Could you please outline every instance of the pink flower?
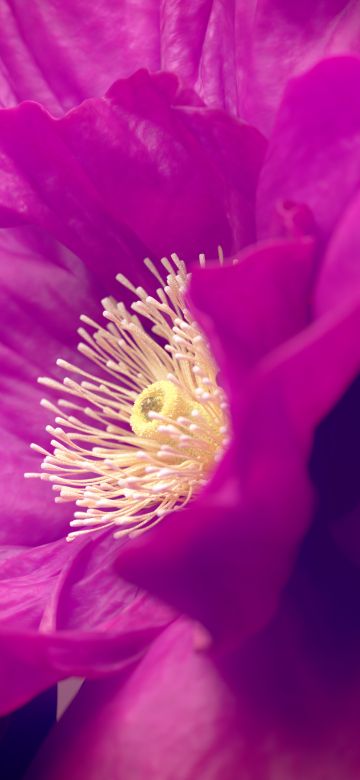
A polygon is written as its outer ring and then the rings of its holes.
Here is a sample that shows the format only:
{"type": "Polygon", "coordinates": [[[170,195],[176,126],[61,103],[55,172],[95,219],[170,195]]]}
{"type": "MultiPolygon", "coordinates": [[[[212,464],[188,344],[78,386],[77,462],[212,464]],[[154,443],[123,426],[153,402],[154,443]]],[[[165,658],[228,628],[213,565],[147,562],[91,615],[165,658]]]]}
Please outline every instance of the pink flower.
{"type": "MultiPolygon", "coordinates": [[[[135,283],[144,280],[142,258],[172,251],[174,245],[190,260],[200,247],[213,256],[219,241],[228,255],[254,238],[254,198],[258,169],[263,156],[264,141],[258,132],[219,113],[185,102],[175,77],[166,74],[151,77],[143,71],[112,86],[107,98],[88,101],[62,119],[54,120],[38,106],[29,102],[0,114],[3,176],[0,211],[4,222],[19,225],[3,234],[3,249],[12,259],[2,267],[2,315],[5,338],[2,347],[2,426],[8,456],[2,467],[4,501],[3,505],[1,586],[3,590],[1,620],[2,638],[2,710],[14,707],[57,679],[73,674],[96,676],[115,671],[136,658],[160,630],[173,619],[173,613],[119,579],[113,565],[119,547],[110,535],[96,539],[86,537],[70,545],[65,540],[74,509],[54,506],[52,494],[41,482],[24,482],[23,472],[39,469],[39,457],[28,450],[31,440],[48,447],[50,438],[43,428],[54,416],[38,406],[44,391],[36,382],[37,376],[51,373],[57,356],[77,362],[75,347],[80,313],[99,317],[99,302],[104,293],[120,294],[114,275],[124,268],[135,283]]],[[[59,379],[64,373],[55,368],[59,379]]]]}
{"type": "MultiPolygon", "coordinates": [[[[102,68],[95,84],[82,62],[76,70],[65,35],[45,39],[54,57],[48,84],[31,78],[31,68],[17,71],[17,94],[45,101],[58,120],[32,102],[0,113],[1,169],[0,204],[3,250],[12,263],[2,263],[2,429],[7,458],[3,465],[3,531],[0,622],[3,713],[59,679],[73,674],[94,678],[112,675],[109,681],[87,684],[54,738],[44,765],[45,776],[100,777],[141,777],[232,778],[239,767],[262,779],[281,769],[296,780],[335,765],[335,776],[357,777],[358,757],[352,750],[356,713],[358,620],[354,605],[358,591],[358,492],[352,482],[354,456],[343,470],[351,440],[346,418],[358,393],[360,300],[357,264],[359,117],[357,102],[360,62],[355,56],[328,59],[287,85],[263,161],[265,141],[259,132],[234,118],[237,113],[267,130],[288,77],[332,50],[356,48],[357,42],[344,20],[351,18],[352,4],[311,13],[306,5],[300,23],[291,10],[260,4],[248,37],[250,11],[238,4],[233,27],[227,4],[200,4],[181,10],[165,3],[161,8],[161,55],[157,6],[148,5],[146,48],[138,53],[145,26],[142,14],[121,28],[120,76],[104,98],[95,97],[64,115],[62,110],[104,87],[102,68]],[[49,373],[56,356],[74,363],[75,331],[80,312],[97,319],[97,301],[106,293],[119,297],[113,278],[122,269],[137,284],[145,284],[141,260],[177,251],[191,265],[200,251],[215,258],[218,244],[237,263],[199,269],[194,266],[187,302],[210,346],[230,408],[232,438],[206,485],[182,511],[170,513],[155,528],[120,548],[110,533],[66,543],[69,510],[54,506],[42,483],[22,484],[22,471],[36,468],[27,446],[32,439],[48,447],[36,376],[49,373]],[[194,651],[194,627],[178,611],[202,623],[209,631],[217,661],[194,651]],[[257,47],[257,35],[274,29],[274,16],[287,29],[281,54],[271,34],[257,47]],[[171,67],[182,79],[169,74],[128,73],[139,64],[171,67]],[[325,733],[339,749],[336,761],[321,748],[325,733]],[[339,453],[339,415],[345,430],[346,456],[339,453]],[[321,22],[324,37],[313,46],[315,22],[321,22]],[[162,753],[144,751],[150,740],[162,753]],[[288,50],[299,52],[289,66],[288,50]]],[[[51,13],[75,26],[77,11],[38,6],[32,12],[42,21],[51,13]]],[[[113,67],[104,36],[99,36],[99,59],[113,67]]],[[[85,50],[94,37],[89,24],[78,28],[85,50]]],[[[109,5],[100,22],[109,25],[109,5]]]]}

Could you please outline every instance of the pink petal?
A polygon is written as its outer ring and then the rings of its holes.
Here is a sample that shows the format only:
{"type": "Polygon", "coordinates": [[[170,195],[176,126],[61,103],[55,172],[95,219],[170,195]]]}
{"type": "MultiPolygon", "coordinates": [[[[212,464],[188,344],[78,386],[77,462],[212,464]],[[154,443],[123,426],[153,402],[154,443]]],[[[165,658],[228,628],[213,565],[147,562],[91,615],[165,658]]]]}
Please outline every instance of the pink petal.
{"type": "Polygon", "coordinates": [[[148,254],[155,256],[175,251],[187,258],[196,257],[200,251],[216,256],[219,243],[227,254],[250,242],[254,235],[254,204],[256,181],[264,150],[264,141],[256,131],[220,113],[177,103],[183,101],[175,78],[165,73],[151,77],[144,71],[140,71],[131,78],[115,83],[106,98],[86,102],[60,120],[54,120],[35,104],[28,103],[0,114],[0,147],[2,151],[2,187],[0,191],[0,219],[4,225],[16,221],[34,223],[45,229],[83,259],[109,288],[117,272],[126,265],[128,273],[141,278],[138,262],[148,254]]]}
{"type": "MultiPolygon", "coordinates": [[[[338,400],[360,370],[360,346],[358,336],[360,306],[348,307],[347,311],[339,311],[323,318],[277,348],[258,364],[254,373],[248,377],[224,374],[224,381],[229,383],[234,427],[232,444],[203,493],[185,510],[165,518],[159,526],[122,549],[119,558],[119,569],[123,576],[134,581],[204,623],[218,641],[230,644],[259,629],[270,619],[277,607],[280,593],[290,574],[298,546],[308,528],[313,508],[313,494],[307,470],[315,428],[338,400]]],[[[221,330],[224,319],[221,295],[217,311],[211,296],[211,304],[209,333],[221,330]]],[[[223,341],[224,356],[219,363],[225,367],[234,354],[236,335],[227,356],[226,338],[223,341]]],[[[233,334],[238,332],[236,320],[243,315],[240,307],[230,309],[234,322],[233,334]]]]}
{"type": "Polygon", "coordinates": [[[71,675],[98,677],[109,675],[134,662],[154,638],[173,618],[172,612],[131,585],[119,579],[113,565],[118,553],[118,544],[111,535],[82,540],[69,543],[63,540],[40,547],[18,551],[5,548],[5,556],[0,566],[1,693],[1,713],[7,713],[58,680],[71,675]]]}
{"type": "Polygon", "coordinates": [[[191,626],[179,621],[158,640],[133,675],[113,679],[107,684],[86,684],[57,729],[35,768],[35,777],[47,777],[52,780],[66,775],[67,767],[71,767],[72,777],[77,780],[86,776],[95,779],[106,778],[132,780],[142,777],[163,779],[182,778],[187,780],[207,778],[228,778],[236,776],[241,753],[236,716],[236,701],[207,658],[193,652],[191,626]],[[63,742],[63,754],[59,755],[59,740],[63,742]],[[76,738],[72,731],[77,717],[76,738]],[[79,759],[84,752],[82,765],[79,759]]]}
{"type": "Polygon", "coordinates": [[[185,88],[194,88],[208,106],[223,109],[248,121],[267,133],[271,130],[274,116],[289,78],[304,71],[324,57],[335,53],[360,52],[359,17],[356,2],[349,0],[333,0],[324,4],[305,0],[301,7],[290,2],[275,3],[271,0],[231,2],[227,0],[165,0],[160,4],[155,0],[143,0],[141,4],[128,0],[122,0],[121,5],[111,0],[101,0],[91,7],[82,0],[65,0],[60,4],[54,0],[33,0],[29,9],[19,0],[3,2],[0,11],[0,55],[2,62],[0,81],[0,100],[2,105],[10,106],[27,99],[38,101],[53,113],[60,114],[88,97],[100,96],[116,78],[126,78],[140,67],[168,70],[177,74],[185,88]]]}
{"type": "Polygon", "coordinates": [[[236,12],[234,33],[238,90],[237,105],[238,115],[266,133],[271,131],[276,113],[289,79],[304,72],[321,59],[335,54],[360,53],[360,19],[357,3],[352,0],[328,0],[324,3],[305,0],[301,4],[286,0],[279,2],[269,0],[243,1],[236,4],[236,12]]]}
{"type": "MultiPolygon", "coordinates": [[[[161,51],[163,68],[178,74],[184,84],[196,90],[209,107],[225,109],[230,114],[237,114],[237,74],[240,78],[244,75],[236,70],[236,52],[242,38],[242,31],[237,29],[237,19],[239,3],[235,5],[227,0],[191,0],[180,2],[166,0],[162,7],[161,51]]],[[[239,114],[242,119],[241,109],[239,114]]]]}
{"type": "Polygon", "coordinates": [[[262,137],[249,128],[241,126],[219,113],[178,105],[177,81],[168,75],[150,77],[143,72],[129,80],[116,83],[106,99],[88,102],[59,121],[54,120],[32,103],[0,114],[0,135],[10,156],[3,158],[3,222],[34,221],[83,257],[83,263],[50,239],[25,229],[2,235],[3,253],[12,260],[1,265],[0,286],[3,326],[0,343],[3,428],[8,450],[7,462],[1,465],[6,484],[2,538],[14,543],[49,541],[68,525],[69,510],[55,508],[44,485],[31,482],[24,502],[23,472],[38,470],[38,456],[31,456],[28,448],[31,441],[48,446],[44,428],[50,417],[38,405],[43,393],[36,384],[36,376],[54,374],[54,361],[59,356],[73,362],[80,313],[99,318],[101,296],[112,292],[118,297],[126,297],[115,281],[116,272],[125,268],[134,281],[143,281],[142,257],[176,249],[194,257],[202,249],[216,254],[218,242],[234,248],[250,238],[253,230],[254,190],[263,147],[262,137]],[[51,520],[42,502],[51,501],[51,520]]]}
{"type": "Polygon", "coordinates": [[[348,301],[360,299],[360,268],[358,260],[360,249],[360,227],[359,223],[360,211],[360,193],[357,192],[351,201],[330,240],[326,255],[321,265],[314,304],[316,314],[321,314],[337,306],[343,305],[348,301]]]}
{"type": "Polygon", "coordinates": [[[2,73],[0,81],[0,99],[2,105],[9,106],[26,99],[37,100],[52,112],[59,113],[72,107],[88,97],[101,95],[117,77],[129,75],[140,66],[145,66],[158,70],[160,65],[159,14],[158,3],[153,0],[142,0],[141,6],[129,0],[119,3],[108,0],[101,0],[92,6],[83,0],[65,0],[59,3],[54,0],[44,3],[40,0],[34,0],[28,7],[17,0],[10,2],[6,1],[0,5],[0,54],[2,62],[2,73]]]}
{"type": "Polygon", "coordinates": [[[276,112],[289,79],[303,72],[325,57],[341,53],[360,53],[360,19],[356,2],[352,0],[333,0],[323,3],[306,0],[300,5],[291,1],[276,2],[269,0],[239,0],[235,3],[225,0],[192,0],[188,2],[176,2],[170,0],[161,7],[161,43],[162,67],[178,74],[184,84],[195,89],[208,106],[219,108],[236,115],[268,134],[271,130],[276,112]]]}
{"type": "Polygon", "coordinates": [[[222,267],[215,264],[204,271],[193,267],[189,299],[199,323],[211,341],[215,354],[226,373],[234,375],[234,381],[238,386],[241,376],[246,374],[262,357],[304,328],[309,322],[309,306],[314,268],[314,244],[309,237],[293,240],[276,240],[260,243],[241,252],[233,265],[222,267]],[[224,356],[227,365],[222,366],[221,361],[224,356]]]}
{"type": "Polygon", "coordinates": [[[360,21],[357,5],[353,0],[331,0],[323,3],[306,0],[301,5],[285,0],[278,2],[271,0],[239,0],[235,3],[222,0],[179,2],[170,0],[162,5],[162,25],[161,29],[162,67],[178,74],[184,84],[195,89],[208,106],[224,109],[255,126],[267,135],[270,131],[288,79],[305,71],[321,59],[335,54],[360,53],[360,21]]]}
{"type": "Polygon", "coordinates": [[[260,181],[258,195],[258,229],[261,237],[277,234],[277,210],[281,201],[288,200],[306,204],[313,213],[320,237],[324,240],[328,238],[360,184],[359,166],[360,158],[360,109],[357,97],[360,77],[360,59],[353,57],[342,57],[326,60],[288,85],[277,117],[260,181]]]}
{"type": "Polygon", "coordinates": [[[69,508],[54,505],[52,492],[44,484],[34,480],[25,482],[23,472],[39,470],[39,456],[30,451],[30,442],[35,441],[45,447],[49,447],[49,437],[45,432],[45,426],[49,421],[49,413],[39,406],[44,392],[36,382],[39,375],[60,375],[54,363],[57,357],[71,360],[76,359],[77,330],[80,314],[84,311],[99,318],[100,308],[97,298],[102,291],[93,289],[93,282],[80,261],[51,240],[28,229],[2,231],[0,238],[0,303],[1,313],[0,356],[1,365],[0,382],[1,405],[0,418],[2,442],[6,457],[1,459],[0,478],[2,501],[2,516],[0,540],[12,544],[32,544],[51,540],[65,533],[69,522],[69,508]]]}
{"type": "Polygon", "coordinates": [[[338,779],[357,780],[360,769],[360,754],[358,742],[359,704],[359,663],[353,658],[348,663],[352,674],[341,672],[340,665],[346,658],[347,646],[337,648],[337,666],[332,651],[330,664],[323,656],[326,630],[314,630],[313,617],[302,613],[301,603],[287,602],[273,628],[238,655],[216,666],[204,654],[193,652],[193,627],[180,620],[162,634],[133,673],[101,683],[85,684],[68,711],[47,739],[29,775],[29,780],[59,780],[70,775],[75,780],[134,780],[145,777],[151,780],[230,780],[242,776],[256,780],[270,780],[283,777],[298,780],[338,779]]]}

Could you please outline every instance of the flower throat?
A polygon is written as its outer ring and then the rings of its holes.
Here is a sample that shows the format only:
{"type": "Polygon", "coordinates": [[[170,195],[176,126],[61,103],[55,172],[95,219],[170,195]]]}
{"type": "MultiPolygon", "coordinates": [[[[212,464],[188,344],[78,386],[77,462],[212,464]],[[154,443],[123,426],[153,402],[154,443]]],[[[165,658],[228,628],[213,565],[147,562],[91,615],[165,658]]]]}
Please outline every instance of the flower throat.
{"type": "MultiPolygon", "coordinates": [[[[127,534],[135,535],[154,526],[169,512],[183,508],[206,482],[227,441],[228,429],[227,403],[222,389],[217,383],[217,369],[206,340],[187,307],[184,298],[188,277],[185,264],[174,254],[160,261],[166,276],[148,259],[143,261],[159,285],[153,298],[141,287],[135,287],[121,274],[116,278],[135,297],[130,313],[123,303],[108,297],[102,301],[107,327],[102,327],[83,314],[81,320],[90,330],[80,327],[79,334],[82,340],[77,349],[94,365],[90,372],[58,358],[57,365],[78,379],[66,376],[62,382],[42,377],[37,381],[63,396],[55,403],[47,399],[40,401],[44,407],[55,414],[56,427],[46,426],[52,436],[50,452],[35,444],[30,446],[43,455],[42,472],[24,475],[50,481],[56,494],[55,502],[74,502],[78,508],[70,524],[73,528],[67,538],[113,526],[117,537],[127,534]]],[[[205,265],[205,257],[200,255],[200,265],[205,265]]]]}

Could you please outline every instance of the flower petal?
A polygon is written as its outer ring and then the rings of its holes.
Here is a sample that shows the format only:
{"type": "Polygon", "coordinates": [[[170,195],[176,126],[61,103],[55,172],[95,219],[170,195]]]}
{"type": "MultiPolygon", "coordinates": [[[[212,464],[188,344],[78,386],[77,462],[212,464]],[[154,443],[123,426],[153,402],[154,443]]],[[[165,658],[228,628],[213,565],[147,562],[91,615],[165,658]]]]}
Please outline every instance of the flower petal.
{"type": "Polygon", "coordinates": [[[193,653],[191,626],[179,620],[175,625],[163,633],[133,675],[113,679],[107,684],[86,684],[63,718],[35,768],[35,777],[61,778],[69,762],[74,779],[107,777],[133,779],[142,777],[162,779],[179,778],[194,779],[235,777],[240,765],[241,750],[237,732],[236,702],[207,657],[193,653]],[[73,740],[72,723],[80,715],[76,731],[78,737],[73,740]],[[62,755],[58,755],[58,740],[62,740],[64,747],[62,755]],[[86,742],[88,746],[81,766],[80,757],[86,742]],[[142,739],[147,727],[146,750],[142,739]]]}
{"type": "Polygon", "coordinates": [[[277,226],[277,210],[283,199],[306,204],[314,215],[320,236],[323,240],[328,238],[360,184],[359,166],[360,158],[360,107],[357,99],[360,76],[360,59],[353,57],[338,57],[324,61],[307,73],[291,82],[287,88],[276,121],[259,185],[258,198],[258,221],[259,235],[263,237],[275,235],[277,226]]]}
{"type": "Polygon", "coordinates": [[[140,279],[139,261],[147,255],[157,256],[176,251],[187,259],[197,256],[200,251],[216,256],[218,243],[228,253],[251,241],[254,234],[254,200],[257,177],[264,150],[264,141],[256,131],[218,112],[183,105],[176,78],[163,73],[151,77],[144,71],[140,71],[131,78],[114,84],[105,99],[88,101],[61,119],[55,121],[37,105],[28,103],[0,113],[0,147],[2,154],[3,185],[0,189],[0,223],[7,225],[9,221],[32,222],[45,229],[76,253],[110,287],[117,272],[125,267],[140,279]]]}
{"type": "MultiPolygon", "coordinates": [[[[233,424],[232,443],[206,489],[187,509],[166,518],[154,529],[122,549],[119,558],[119,569],[123,577],[132,580],[204,623],[217,641],[231,644],[264,626],[277,608],[280,593],[290,574],[298,546],[308,528],[313,508],[313,494],[308,475],[308,465],[315,428],[339,399],[360,370],[360,347],[357,333],[360,323],[360,307],[356,306],[322,318],[260,361],[254,373],[247,378],[240,377],[237,386],[233,374],[230,378],[233,424]]],[[[224,321],[220,302],[218,315],[212,310],[214,332],[218,318],[224,321]]],[[[227,365],[225,356],[220,365],[227,365]]]]}
{"type": "Polygon", "coordinates": [[[0,83],[0,100],[2,105],[9,106],[26,99],[38,101],[52,112],[59,113],[72,107],[88,97],[101,95],[117,77],[129,75],[142,65],[158,70],[160,66],[159,13],[158,3],[154,0],[143,0],[140,6],[131,0],[123,0],[121,5],[110,0],[100,0],[92,6],[82,0],[65,0],[60,4],[54,0],[44,3],[40,0],[35,0],[27,7],[20,1],[10,2],[6,1],[0,5],[0,55],[2,63],[2,75],[0,83]]]}
{"type": "Polygon", "coordinates": [[[25,483],[23,473],[39,470],[39,457],[29,450],[31,440],[47,448],[50,440],[44,429],[50,415],[39,405],[44,392],[36,382],[39,375],[60,374],[54,363],[57,357],[71,360],[75,353],[79,317],[82,311],[99,317],[98,297],[102,292],[93,289],[93,282],[80,261],[53,241],[28,229],[0,231],[0,302],[2,325],[0,337],[0,359],[1,363],[0,386],[1,402],[0,421],[2,442],[6,458],[2,458],[0,468],[0,482],[2,498],[2,519],[0,531],[0,542],[32,544],[51,540],[64,533],[69,521],[69,508],[54,505],[49,491],[38,480],[25,483]]]}
{"type": "Polygon", "coordinates": [[[359,299],[360,295],[360,265],[358,260],[360,249],[360,230],[359,226],[360,208],[360,193],[357,193],[351,201],[330,240],[326,254],[321,265],[317,285],[314,307],[315,314],[319,315],[349,301],[359,299]]]}
{"type": "Polygon", "coordinates": [[[334,0],[324,3],[305,0],[300,4],[286,1],[259,0],[255,3],[245,1],[236,4],[235,39],[236,67],[238,90],[237,107],[239,116],[257,127],[267,134],[272,129],[274,118],[288,80],[308,69],[321,59],[335,54],[360,53],[360,19],[356,3],[349,0],[334,0]]]}
{"type": "Polygon", "coordinates": [[[29,9],[19,0],[3,1],[0,11],[0,105],[10,106],[27,99],[38,101],[54,114],[60,114],[87,98],[100,96],[116,78],[125,78],[142,66],[152,71],[169,70],[178,76],[185,88],[195,89],[208,106],[223,109],[255,125],[265,133],[269,132],[286,83],[292,76],[305,70],[324,57],[333,54],[360,51],[359,17],[356,4],[350,0],[333,0],[324,4],[305,0],[300,8],[290,3],[264,0],[232,3],[228,0],[165,0],[161,4],[156,0],[143,0],[140,5],[132,0],[122,0],[121,5],[110,0],[100,0],[91,7],[83,0],[65,0],[60,4],[54,0],[33,0],[29,9]]]}
{"type": "Polygon", "coordinates": [[[193,268],[189,298],[197,320],[209,338],[218,361],[224,371],[224,376],[233,375],[236,385],[247,372],[265,355],[304,328],[309,322],[311,286],[314,269],[314,246],[311,238],[301,238],[293,240],[274,240],[257,244],[242,251],[237,257],[234,265],[223,266],[215,265],[204,270],[193,268]],[[226,366],[220,363],[225,356],[226,366]]]}
{"type": "MultiPolygon", "coordinates": [[[[30,773],[29,780],[57,780],[70,775],[76,780],[97,780],[108,777],[118,780],[133,780],[144,777],[154,780],[170,780],[175,777],[187,780],[226,780],[240,776],[270,780],[275,777],[296,780],[316,780],[320,778],[357,780],[360,767],[358,736],[359,708],[359,661],[351,653],[351,676],[341,666],[347,655],[346,644],[331,645],[331,659],[327,665],[323,656],[324,644],[333,635],[325,619],[316,627],[312,614],[304,614],[303,608],[311,605],[310,596],[316,597],[316,588],[303,588],[300,600],[286,602],[277,621],[265,635],[258,637],[237,655],[215,666],[205,654],[193,652],[193,628],[184,621],[178,621],[161,635],[132,674],[116,678],[104,683],[86,683],[43,747],[30,773]]],[[[358,652],[358,637],[354,643],[358,652]]]]}
{"type": "Polygon", "coordinates": [[[41,547],[19,551],[5,548],[6,556],[0,566],[0,602],[1,712],[6,713],[60,679],[70,676],[104,676],[113,673],[134,662],[159,632],[173,620],[173,612],[117,577],[113,562],[118,553],[118,545],[110,535],[95,539],[79,539],[69,544],[64,539],[41,547]]]}
{"type": "Polygon", "coordinates": [[[305,71],[318,61],[333,54],[360,53],[360,23],[357,5],[349,0],[333,0],[323,3],[306,0],[300,5],[289,2],[274,2],[270,0],[239,0],[235,3],[225,0],[193,0],[189,2],[169,0],[161,5],[161,45],[162,67],[176,73],[184,84],[195,89],[208,106],[224,109],[255,126],[267,135],[270,131],[285,87],[290,78],[305,71]]]}

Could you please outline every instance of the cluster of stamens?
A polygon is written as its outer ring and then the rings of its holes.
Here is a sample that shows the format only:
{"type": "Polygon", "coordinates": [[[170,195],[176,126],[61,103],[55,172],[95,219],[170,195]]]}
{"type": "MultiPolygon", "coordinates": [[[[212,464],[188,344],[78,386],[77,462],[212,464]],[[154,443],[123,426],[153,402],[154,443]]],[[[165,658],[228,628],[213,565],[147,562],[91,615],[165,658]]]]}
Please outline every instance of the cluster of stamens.
{"type": "Polygon", "coordinates": [[[144,262],[160,284],[153,298],[141,287],[135,287],[121,273],[116,279],[136,297],[129,312],[124,305],[109,297],[103,300],[104,316],[108,322],[104,328],[85,315],[80,318],[90,331],[81,327],[79,351],[97,367],[98,373],[90,373],[59,358],[56,364],[78,379],[67,377],[61,382],[48,378],[38,378],[41,384],[66,396],[55,402],[43,398],[42,405],[55,414],[56,427],[46,426],[52,437],[50,452],[35,444],[30,446],[43,455],[42,473],[25,474],[52,482],[57,502],[75,502],[78,508],[70,524],[74,530],[68,536],[69,540],[80,534],[115,526],[115,536],[140,533],[156,524],[169,512],[184,507],[207,480],[227,441],[228,429],[227,405],[223,391],[217,383],[217,369],[205,338],[187,308],[184,297],[188,276],[185,264],[174,253],[170,261],[164,257],[161,262],[167,276],[163,279],[157,267],[148,259],[144,262]]]}

